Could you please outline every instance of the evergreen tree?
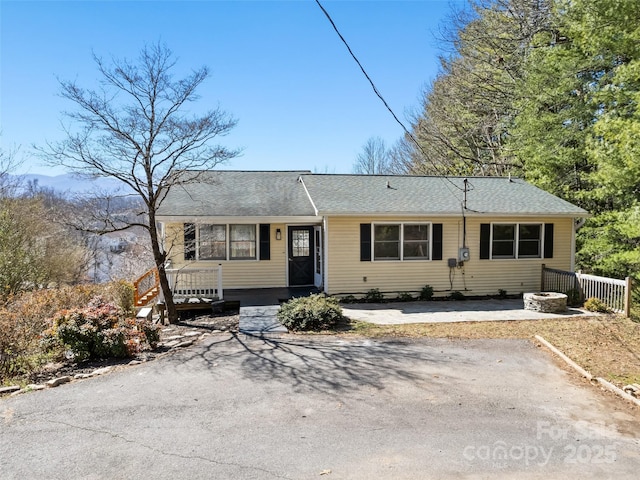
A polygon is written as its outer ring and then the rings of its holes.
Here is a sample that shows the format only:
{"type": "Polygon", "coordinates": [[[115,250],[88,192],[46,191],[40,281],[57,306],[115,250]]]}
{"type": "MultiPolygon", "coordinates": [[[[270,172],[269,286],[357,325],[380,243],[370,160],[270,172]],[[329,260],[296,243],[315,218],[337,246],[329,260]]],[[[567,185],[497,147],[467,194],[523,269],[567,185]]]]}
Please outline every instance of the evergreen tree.
{"type": "Polygon", "coordinates": [[[450,55],[441,57],[441,72],[424,95],[421,114],[414,121],[414,134],[423,148],[413,150],[413,171],[420,173],[431,173],[455,175],[503,175],[509,172],[517,173],[522,166],[505,146],[515,113],[515,86],[523,74],[523,67],[531,39],[540,32],[548,29],[549,9],[545,0],[479,0],[472,3],[469,11],[454,18],[452,31],[445,40],[453,48],[450,55]]]}

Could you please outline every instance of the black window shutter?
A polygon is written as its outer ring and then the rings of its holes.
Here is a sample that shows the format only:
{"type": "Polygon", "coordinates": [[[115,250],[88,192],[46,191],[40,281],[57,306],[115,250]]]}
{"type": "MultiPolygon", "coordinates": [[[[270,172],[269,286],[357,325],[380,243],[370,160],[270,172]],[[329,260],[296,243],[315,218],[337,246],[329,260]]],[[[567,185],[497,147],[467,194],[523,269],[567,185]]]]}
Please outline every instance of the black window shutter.
{"type": "Polygon", "coordinates": [[[490,240],[491,224],[480,224],[480,259],[490,259],[490,240]]]}
{"type": "Polygon", "coordinates": [[[433,239],[432,243],[433,245],[433,249],[432,260],[442,260],[443,250],[443,238],[442,240],[443,232],[443,224],[432,224],[432,229],[433,239]]]}
{"type": "Polygon", "coordinates": [[[260,242],[260,260],[270,260],[270,224],[260,224],[259,228],[260,242]]]}
{"type": "Polygon", "coordinates": [[[184,260],[196,260],[196,237],[195,224],[191,223],[184,223],[184,260]]]}
{"type": "Polygon", "coordinates": [[[360,261],[371,261],[371,224],[360,224],[360,261]]]}
{"type": "Polygon", "coordinates": [[[545,224],[544,229],[544,258],[553,258],[554,240],[554,224],[545,224]]]}

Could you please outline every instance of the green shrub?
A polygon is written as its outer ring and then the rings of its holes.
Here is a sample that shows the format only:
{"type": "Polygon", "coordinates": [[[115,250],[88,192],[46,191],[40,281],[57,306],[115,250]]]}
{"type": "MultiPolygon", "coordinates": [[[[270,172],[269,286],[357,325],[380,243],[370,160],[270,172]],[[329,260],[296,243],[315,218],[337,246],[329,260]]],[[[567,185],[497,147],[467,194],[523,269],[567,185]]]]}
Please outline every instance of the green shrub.
{"type": "Polygon", "coordinates": [[[450,293],[449,298],[452,300],[465,300],[465,296],[462,292],[458,291],[454,291],[450,293]]]}
{"type": "Polygon", "coordinates": [[[283,304],[277,314],[278,319],[288,330],[324,330],[334,328],[342,318],[342,310],[336,297],[326,297],[321,294],[316,294],[307,297],[295,298],[283,304]]]}
{"type": "Polygon", "coordinates": [[[0,383],[12,382],[14,378],[27,376],[58,356],[54,349],[43,349],[40,341],[42,332],[48,327],[48,319],[52,317],[59,309],[85,305],[102,286],[88,285],[78,286],[68,286],[52,289],[35,290],[8,297],[0,306],[0,383]]]}
{"type": "Polygon", "coordinates": [[[608,313],[612,310],[602,301],[596,297],[591,297],[584,302],[584,308],[589,311],[603,313],[608,313]]]}
{"type": "Polygon", "coordinates": [[[383,302],[384,298],[384,296],[377,287],[373,289],[371,289],[366,293],[364,298],[366,302],[371,303],[379,303],[383,302]]]}
{"type": "MultiPolygon", "coordinates": [[[[27,377],[47,363],[61,358],[66,347],[54,336],[44,334],[45,330],[52,329],[51,319],[59,315],[62,310],[70,311],[85,308],[95,296],[102,295],[109,302],[113,302],[124,311],[130,310],[129,301],[132,302],[131,291],[126,281],[99,285],[91,284],[36,290],[11,296],[0,303],[0,383],[12,382],[27,377]]],[[[146,348],[146,344],[155,345],[159,340],[159,330],[153,325],[134,321],[135,325],[128,328],[142,330],[146,339],[141,348],[146,348]]],[[[121,343],[118,333],[105,334],[106,344],[121,343]]],[[[125,343],[130,342],[129,351],[136,350],[139,339],[125,335],[125,343]]],[[[118,314],[123,318],[128,316],[118,314]]]]}
{"type": "Polygon", "coordinates": [[[406,292],[401,292],[398,297],[398,301],[403,302],[409,302],[414,300],[414,298],[410,293],[406,292]]]}
{"type": "Polygon", "coordinates": [[[103,297],[95,297],[87,307],[61,311],[53,318],[51,327],[43,335],[43,344],[49,349],[63,348],[71,352],[74,360],[81,361],[93,358],[120,358],[131,357],[142,351],[155,347],[159,338],[159,327],[152,324],[146,320],[127,318],[123,311],[113,304],[105,301],[103,297]]]}
{"type": "Polygon", "coordinates": [[[503,289],[499,289],[498,292],[498,297],[502,299],[506,299],[507,297],[507,291],[503,289]]]}
{"type": "Polygon", "coordinates": [[[420,300],[431,300],[433,299],[434,291],[433,287],[429,285],[425,285],[421,290],[419,297],[420,300]]]}
{"type": "Polygon", "coordinates": [[[348,295],[339,299],[339,302],[342,303],[348,304],[353,303],[357,303],[358,301],[358,299],[353,295],[348,295]]]}

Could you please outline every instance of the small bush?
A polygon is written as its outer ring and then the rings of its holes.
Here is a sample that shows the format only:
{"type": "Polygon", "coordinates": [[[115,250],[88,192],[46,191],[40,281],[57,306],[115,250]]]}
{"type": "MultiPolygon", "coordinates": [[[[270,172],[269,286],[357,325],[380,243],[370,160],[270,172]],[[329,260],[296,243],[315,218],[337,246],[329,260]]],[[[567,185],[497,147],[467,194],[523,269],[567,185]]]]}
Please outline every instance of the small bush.
{"type": "Polygon", "coordinates": [[[585,309],[592,312],[607,313],[611,311],[609,307],[602,301],[596,297],[591,297],[585,301],[584,306],[585,309]]]}
{"type": "Polygon", "coordinates": [[[450,293],[449,298],[452,300],[465,300],[465,296],[462,292],[458,291],[454,291],[450,293]]]}
{"type": "Polygon", "coordinates": [[[149,321],[130,318],[126,318],[123,311],[112,303],[108,303],[101,297],[96,297],[87,307],[61,311],[53,318],[51,326],[43,335],[43,344],[49,349],[57,349],[61,347],[71,352],[74,360],[81,361],[93,358],[120,358],[131,357],[144,350],[154,348],[159,338],[159,327],[152,325],[149,321]]]}
{"type": "Polygon", "coordinates": [[[134,303],[134,295],[135,289],[133,284],[125,280],[119,280],[110,284],[108,291],[109,296],[112,297],[116,305],[125,313],[132,316],[135,312],[134,303]]]}
{"type": "Polygon", "coordinates": [[[507,291],[503,289],[499,289],[498,292],[498,297],[501,299],[506,299],[507,297],[507,291]]]}
{"type": "MultiPolygon", "coordinates": [[[[13,382],[20,378],[26,378],[47,363],[61,358],[65,348],[55,336],[47,336],[42,333],[52,327],[51,319],[57,316],[61,310],[71,311],[84,308],[98,295],[103,295],[108,302],[112,302],[126,312],[131,292],[125,281],[107,284],[88,284],[30,291],[10,297],[0,304],[0,383],[13,382]]],[[[153,345],[159,341],[159,333],[157,328],[151,324],[137,322],[135,328],[142,330],[147,341],[142,343],[144,349],[147,344],[153,345]]],[[[136,350],[138,343],[136,339],[126,335],[125,343],[130,342],[129,351],[136,350]]],[[[117,343],[118,334],[112,333],[115,338],[108,338],[107,343],[117,343]]],[[[119,314],[123,319],[128,315],[119,314]]]]}
{"type": "Polygon", "coordinates": [[[93,285],[82,285],[78,286],[67,286],[54,289],[35,290],[9,297],[0,306],[0,384],[10,382],[15,378],[28,375],[53,359],[57,354],[50,349],[43,350],[40,340],[42,332],[48,327],[47,319],[52,317],[59,309],[85,305],[96,293],[102,287],[93,285]]]}
{"type": "Polygon", "coordinates": [[[344,304],[357,303],[358,301],[358,299],[353,295],[348,295],[339,299],[339,302],[344,304]]]}
{"type": "Polygon", "coordinates": [[[581,296],[580,290],[576,289],[570,289],[565,292],[564,292],[567,296],[567,304],[571,306],[575,306],[580,304],[581,296]]]}
{"type": "Polygon", "coordinates": [[[371,303],[379,303],[383,302],[385,296],[381,293],[379,289],[375,288],[370,290],[366,293],[364,298],[366,302],[371,303]]]}
{"type": "Polygon", "coordinates": [[[434,291],[433,287],[429,285],[425,285],[421,290],[421,291],[419,296],[420,300],[431,300],[433,299],[434,291]]]}
{"type": "Polygon", "coordinates": [[[321,294],[316,294],[307,297],[295,298],[283,304],[277,314],[278,319],[288,330],[327,330],[335,327],[342,318],[342,310],[336,297],[326,297],[321,294]]]}
{"type": "Polygon", "coordinates": [[[406,292],[401,292],[403,293],[400,293],[397,300],[401,302],[409,302],[414,300],[414,298],[410,293],[406,292]]]}

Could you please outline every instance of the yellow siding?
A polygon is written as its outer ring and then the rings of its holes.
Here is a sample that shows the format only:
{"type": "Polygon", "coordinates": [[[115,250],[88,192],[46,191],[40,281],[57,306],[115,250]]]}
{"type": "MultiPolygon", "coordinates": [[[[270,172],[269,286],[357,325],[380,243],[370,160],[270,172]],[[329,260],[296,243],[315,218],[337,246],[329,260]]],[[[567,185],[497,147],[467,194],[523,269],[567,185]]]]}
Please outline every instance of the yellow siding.
{"type": "MultiPolygon", "coordinates": [[[[538,290],[540,286],[541,264],[568,271],[571,267],[571,243],[573,223],[571,218],[526,218],[526,223],[554,223],[554,257],[550,259],[519,259],[479,260],[480,224],[494,222],[515,223],[514,218],[467,218],[467,243],[472,259],[461,268],[448,269],[447,258],[457,258],[463,235],[462,218],[368,217],[330,217],[327,221],[327,243],[325,247],[325,262],[328,293],[339,295],[361,295],[374,288],[390,295],[402,292],[419,292],[424,285],[431,285],[439,296],[446,296],[452,291],[460,291],[469,296],[497,294],[499,290],[505,290],[510,294],[538,290]],[[427,222],[443,224],[443,260],[433,261],[360,261],[360,224],[374,222],[427,222]]],[[[271,224],[271,260],[185,262],[183,250],[183,224],[167,224],[165,231],[166,241],[172,268],[190,267],[203,268],[223,265],[223,284],[225,289],[281,287],[287,287],[286,224],[271,224]],[[283,232],[281,241],[274,238],[277,227],[283,232]]]]}
{"type": "Polygon", "coordinates": [[[203,261],[184,261],[184,244],[183,223],[166,225],[165,244],[169,251],[169,258],[171,262],[171,268],[179,268],[187,266],[191,268],[201,268],[214,267],[222,263],[223,279],[223,285],[225,289],[244,288],[255,288],[286,287],[286,243],[284,233],[281,240],[276,240],[275,235],[276,229],[280,228],[282,232],[287,231],[284,224],[271,224],[270,233],[270,253],[271,259],[267,261],[263,260],[203,261]]]}
{"type": "Polygon", "coordinates": [[[499,289],[506,290],[508,294],[540,290],[541,264],[554,268],[568,270],[571,266],[571,239],[573,224],[570,218],[527,218],[521,223],[554,223],[554,255],[552,259],[519,259],[479,260],[480,224],[496,222],[515,223],[514,218],[467,218],[467,244],[472,258],[461,268],[448,269],[447,258],[458,258],[458,248],[462,246],[463,228],[462,217],[448,218],[330,217],[328,221],[327,262],[328,293],[337,295],[362,294],[376,287],[383,293],[418,292],[424,285],[431,285],[439,296],[447,296],[452,290],[460,291],[469,296],[497,294],[499,289]],[[385,222],[430,222],[443,224],[443,260],[433,261],[360,261],[360,223],[385,222]]]}

